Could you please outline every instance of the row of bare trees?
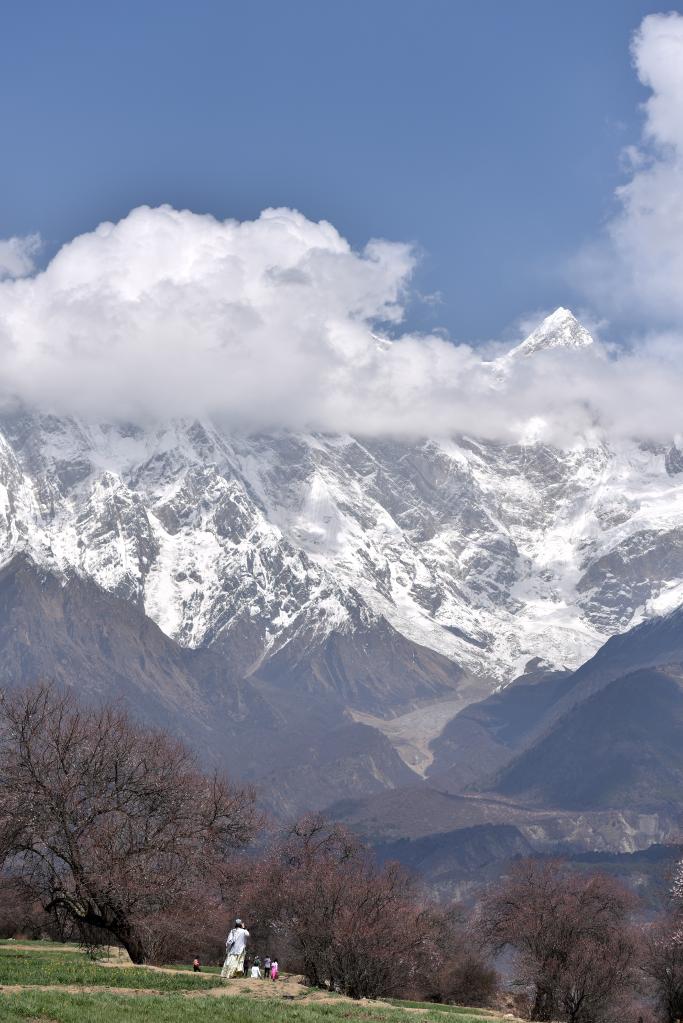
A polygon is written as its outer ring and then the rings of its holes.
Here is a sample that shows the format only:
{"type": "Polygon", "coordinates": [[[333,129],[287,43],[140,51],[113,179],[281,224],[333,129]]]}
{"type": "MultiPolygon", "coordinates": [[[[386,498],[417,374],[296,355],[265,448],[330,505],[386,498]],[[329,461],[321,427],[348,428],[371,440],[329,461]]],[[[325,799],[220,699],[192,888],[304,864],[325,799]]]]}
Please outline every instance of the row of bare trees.
{"type": "Polygon", "coordinates": [[[201,771],[191,751],[163,732],[141,727],[119,708],[81,706],[72,694],[43,684],[31,689],[0,694],[0,841],[7,928],[12,921],[30,934],[40,930],[62,937],[78,936],[86,942],[115,941],[125,948],[135,963],[219,955],[230,915],[248,915],[252,932],[315,985],[325,985],[356,997],[425,989],[433,996],[483,1000],[490,992],[496,974],[466,948],[461,921],[421,899],[414,881],[397,865],[378,867],[359,841],[345,830],[314,817],[303,820],[281,835],[260,843],[260,855],[248,848],[263,828],[252,790],[201,771]]]}
{"type": "Polygon", "coordinates": [[[519,986],[515,1008],[533,1020],[602,1023],[655,1016],[670,1023],[683,1019],[683,912],[680,898],[657,923],[635,926],[633,895],[609,877],[571,872],[560,862],[529,860],[516,864],[507,878],[484,893],[473,916],[427,900],[414,879],[395,863],[380,867],[353,834],[314,815],[268,837],[251,789],[202,771],[186,746],[162,732],[143,728],[120,709],[81,706],[72,695],[46,685],[0,695],[0,932],[120,943],[135,962],[187,960],[198,953],[208,960],[219,957],[230,917],[245,916],[255,943],[316,984],[356,997],[398,994],[473,1005],[493,1004],[499,979],[491,963],[503,954],[519,986]]]}
{"type": "Polygon", "coordinates": [[[455,910],[445,910],[424,899],[414,879],[395,863],[379,868],[355,835],[314,815],[297,822],[273,845],[260,864],[253,881],[243,888],[243,900],[253,918],[261,922],[268,943],[286,949],[287,959],[314,985],[340,990],[353,997],[373,997],[410,992],[436,999],[485,1004],[495,990],[496,973],[473,948],[469,949],[462,915],[455,910]]]}

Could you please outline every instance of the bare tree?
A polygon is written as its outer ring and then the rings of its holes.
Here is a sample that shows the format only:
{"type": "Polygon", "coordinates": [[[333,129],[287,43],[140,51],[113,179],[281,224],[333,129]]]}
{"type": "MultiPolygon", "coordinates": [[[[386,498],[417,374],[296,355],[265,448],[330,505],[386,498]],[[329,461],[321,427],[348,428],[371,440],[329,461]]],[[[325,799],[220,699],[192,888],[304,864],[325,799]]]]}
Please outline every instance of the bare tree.
{"type": "Polygon", "coordinates": [[[672,883],[671,893],[673,900],[679,904],[683,905],[683,858],[677,862],[674,872],[672,883]]]}
{"type": "Polygon", "coordinates": [[[0,875],[0,938],[10,938],[24,936],[36,938],[49,932],[53,922],[43,909],[34,892],[18,877],[0,875]]]}
{"type": "Polygon", "coordinates": [[[119,709],[81,707],[73,696],[47,684],[0,695],[0,857],[38,893],[46,910],[60,908],[80,924],[105,930],[125,947],[135,963],[149,957],[153,927],[213,892],[219,898],[227,857],[250,841],[259,823],[252,790],[234,786],[218,775],[203,774],[193,755],[181,742],[160,731],[141,728],[119,709]]]}
{"type": "Polygon", "coordinates": [[[478,936],[463,908],[455,904],[433,913],[432,942],[438,951],[431,974],[426,970],[416,984],[415,994],[430,1001],[473,1006],[485,1006],[494,1004],[498,989],[498,975],[477,940],[478,936]]]}
{"type": "Polygon", "coordinates": [[[660,1012],[667,1023],[674,1023],[683,1018],[683,923],[679,913],[673,913],[656,922],[647,931],[644,938],[642,969],[649,981],[660,1012]]]}
{"type": "Polygon", "coordinates": [[[313,985],[333,988],[353,997],[374,997],[418,989],[443,966],[438,938],[443,934],[441,911],[425,903],[411,878],[396,863],[378,867],[356,837],[340,826],[328,824],[320,816],[309,816],[298,822],[281,838],[264,862],[252,873],[255,880],[244,896],[253,925],[267,932],[271,949],[276,943],[313,985]]]}
{"type": "Polygon", "coordinates": [[[522,979],[532,990],[531,1018],[535,1020],[565,1019],[572,1023],[590,1023],[603,1019],[610,1005],[632,986],[635,973],[637,941],[629,922],[633,901],[629,892],[613,880],[601,875],[583,875],[567,872],[559,862],[526,860],[515,866],[508,878],[488,894],[482,902],[480,923],[483,935],[494,950],[511,947],[516,952],[522,979]]]}

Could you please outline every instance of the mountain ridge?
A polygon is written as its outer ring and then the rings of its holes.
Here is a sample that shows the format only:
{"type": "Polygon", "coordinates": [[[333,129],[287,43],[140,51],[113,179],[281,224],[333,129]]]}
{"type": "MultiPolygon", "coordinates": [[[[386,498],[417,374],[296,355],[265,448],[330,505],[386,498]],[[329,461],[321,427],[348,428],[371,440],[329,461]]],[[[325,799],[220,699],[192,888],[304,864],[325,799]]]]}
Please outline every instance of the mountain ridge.
{"type": "MultiPolygon", "coordinates": [[[[530,658],[540,657],[555,667],[578,667],[612,634],[683,600],[683,533],[676,508],[683,486],[675,445],[584,445],[565,451],[546,445],[502,444],[461,437],[417,441],[281,433],[242,435],[210,422],[175,422],[151,425],[88,423],[25,411],[0,415],[0,559],[25,549],[35,562],[58,574],[78,573],[118,596],[136,602],[170,636],[188,648],[219,645],[245,675],[295,641],[308,643],[355,631],[357,620],[382,629],[384,621],[409,640],[456,663],[475,697],[521,674],[530,658]]],[[[588,347],[590,336],[567,310],[559,309],[518,347],[588,347]]]]}
{"type": "MultiPolygon", "coordinates": [[[[381,732],[409,765],[427,771],[429,745],[443,729],[444,718],[518,678],[539,658],[551,671],[577,670],[612,636],[683,600],[683,525],[678,518],[683,482],[676,445],[583,443],[567,450],[542,444],[506,444],[461,437],[408,440],[280,432],[244,435],[216,422],[180,421],[142,425],[85,422],[17,409],[0,414],[0,559],[7,563],[20,551],[56,578],[79,578],[138,609],[180,648],[209,657],[215,680],[223,673],[241,691],[266,700],[290,735],[296,721],[309,723],[317,740],[325,731],[326,705],[337,723],[359,720],[381,732]],[[404,732],[419,725],[421,743],[411,751],[404,732]]],[[[560,308],[515,350],[543,358],[543,348],[588,348],[595,342],[568,310],[560,308]]],[[[432,749],[446,749],[447,734],[432,749]]]]}

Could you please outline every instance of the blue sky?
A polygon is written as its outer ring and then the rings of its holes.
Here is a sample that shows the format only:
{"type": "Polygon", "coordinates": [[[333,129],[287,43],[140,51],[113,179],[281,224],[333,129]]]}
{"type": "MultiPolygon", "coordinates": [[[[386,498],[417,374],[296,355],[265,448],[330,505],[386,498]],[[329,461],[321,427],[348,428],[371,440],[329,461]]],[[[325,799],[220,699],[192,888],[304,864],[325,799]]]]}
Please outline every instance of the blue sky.
{"type": "Polygon", "coordinates": [[[41,232],[46,259],[66,240],[141,204],[165,203],[223,217],[252,218],[265,206],[294,206],[313,219],[327,218],[357,247],[374,236],[417,243],[422,254],[415,287],[424,294],[440,293],[440,302],[412,303],[409,319],[422,330],[442,326],[456,339],[497,337],[517,317],[537,308],[582,303],[566,279],[565,262],[611,215],[622,147],[638,140],[642,119],[637,107],[648,95],[631,68],[628,41],[644,15],[661,8],[633,0],[476,2],[382,0],[243,2],[45,3],[28,1],[4,7],[0,51],[0,105],[4,137],[0,165],[0,237],[41,232]]]}

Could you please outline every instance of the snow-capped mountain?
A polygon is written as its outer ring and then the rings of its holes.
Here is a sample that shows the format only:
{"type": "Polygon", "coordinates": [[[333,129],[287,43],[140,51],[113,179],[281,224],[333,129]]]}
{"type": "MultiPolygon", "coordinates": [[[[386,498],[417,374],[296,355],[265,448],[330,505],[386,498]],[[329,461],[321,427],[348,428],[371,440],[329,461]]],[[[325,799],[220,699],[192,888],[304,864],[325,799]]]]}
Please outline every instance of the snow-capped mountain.
{"type": "Polygon", "coordinates": [[[509,356],[528,356],[542,350],[562,348],[575,349],[584,348],[594,344],[592,336],[580,323],[571,312],[563,307],[560,307],[542,321],[540,325],[523,341],[509,352],[509,356]]]}
{"type": "MultiPolygon", "coordinates": [[[[334,636],[370,633],[387,625],[411,642],[449,658],[480,683],[480,692],[520,674],[530,657],[576,668],[610,635],[683,601],[683,454],[676,449],[628,443],[561,450],[542,445],[502,445],[465,437],[409,442],[326,435],[236,435],[215,422],[175,422],[148,427],[88,423],[25,412],[3,415],[0,425],[0,553],[4,562],[21,549],[40,566],[66,577],[74,573],[135,604],[183,646],[224,649],[236,670],[248,676],[288,648],[312,650],[334,636]]],[[[510,354],[530,357],[551,347],[582,348],[594,342],[568,310],[558,309],[510,354]]],[[[401,704],[430,697],[426,690],[376,708],[390,716],[401,704]]]]}

